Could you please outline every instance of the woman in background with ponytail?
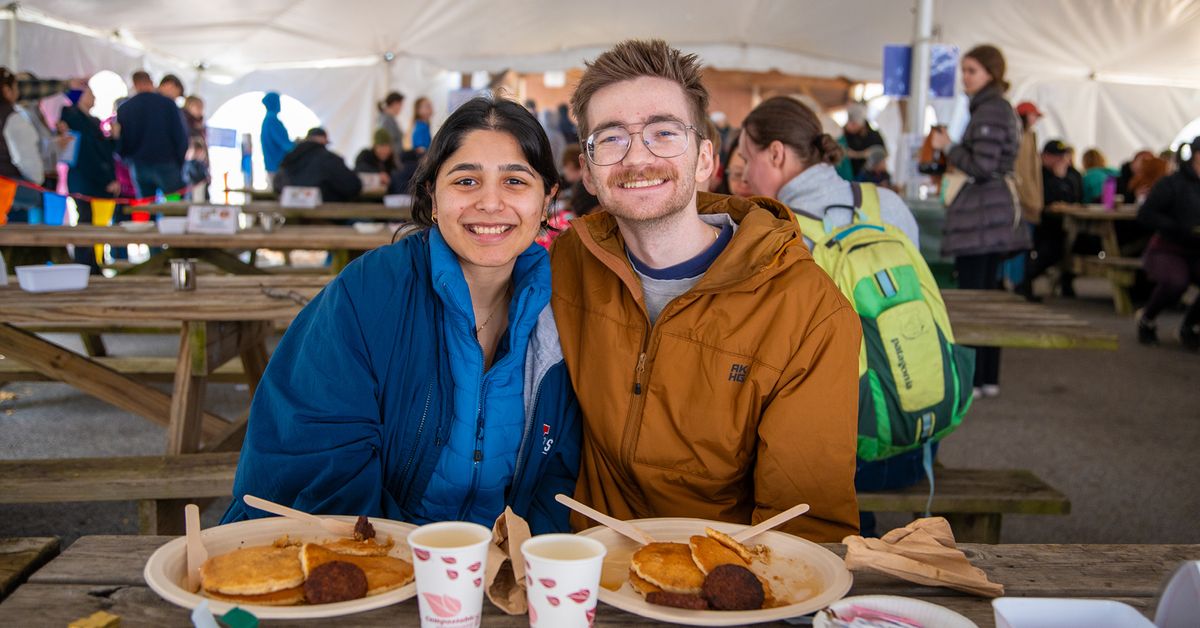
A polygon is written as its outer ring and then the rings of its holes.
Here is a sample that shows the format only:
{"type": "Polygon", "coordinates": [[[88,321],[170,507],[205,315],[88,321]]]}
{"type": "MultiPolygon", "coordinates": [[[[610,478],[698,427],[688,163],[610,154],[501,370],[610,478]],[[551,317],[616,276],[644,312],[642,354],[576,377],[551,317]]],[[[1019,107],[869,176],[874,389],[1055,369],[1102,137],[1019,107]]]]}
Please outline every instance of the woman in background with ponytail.
{"type": "MultiPolygon", "coordinates": [[[[746,163],[743,177],[753,194],[775,198],[796,212],[820,220],[828,217],[834,228],[848,224],[853,220],[854,195],[853,185],[839,176],[835,167],[841,158],[841,149],[836,140],[824,132],[815,113],[800,101],[789,97],[774,97],[763,102],[750,113],[743,124],[743,129],[736,148],[746,163]]],[[[900,229],[915,245],[919,247],[919,231],[913,215],[902,199],[892,191],[880,188],[878,192],[882,220],[900,229]]],[[[806,243],[811,246],[813,240],[806,236],[806,243]]]]}
{"type": "MultiPolygon", "coordinates": [[[[967,52],[961,64],[964,91],[970,98],[970,119],[960,143],[953,144],[943,128],[934,131],[931,142],[934,149],[946,151],[949,166],[966,175],[968,179],[946,208],[942,246],[944,256],[954,257],[959,289],[1000,289],[998,268],[1005,259],[1030,248],[1030,235],[1020,224],[1021,214],[1006,178],[1013,173],[1021,134],[1013,109],[1004,96],[1009,86],[1005,79],[1006,64],[1002,53],[994,46],[980,45],[967,52]]],[[[993,347],[976,347],[975,396],[997,396],[999,389],[1000,349],[993,347]]]]}

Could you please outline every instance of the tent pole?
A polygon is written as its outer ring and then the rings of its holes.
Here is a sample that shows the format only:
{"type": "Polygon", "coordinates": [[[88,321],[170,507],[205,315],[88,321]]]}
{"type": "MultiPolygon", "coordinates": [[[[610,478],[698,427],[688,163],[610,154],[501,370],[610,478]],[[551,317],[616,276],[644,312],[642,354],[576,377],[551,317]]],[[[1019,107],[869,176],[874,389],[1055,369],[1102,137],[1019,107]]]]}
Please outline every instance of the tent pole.
{"type": "Polygon", "coordinates": [[[930,46],[932,35],[933,11],[933,0],[915,0],[915,12],[910,93],[907,112],[908,132],[914,134],[923,134],[930,80],[930,46]]]}
{"type": "Polygon", "coordinates": [[[18,20],[18,3],[12,2],[7,7],[10,13],[8,33],[8,66],[14,73],[19,71],[18,62],[17,22],[18,20]]]}

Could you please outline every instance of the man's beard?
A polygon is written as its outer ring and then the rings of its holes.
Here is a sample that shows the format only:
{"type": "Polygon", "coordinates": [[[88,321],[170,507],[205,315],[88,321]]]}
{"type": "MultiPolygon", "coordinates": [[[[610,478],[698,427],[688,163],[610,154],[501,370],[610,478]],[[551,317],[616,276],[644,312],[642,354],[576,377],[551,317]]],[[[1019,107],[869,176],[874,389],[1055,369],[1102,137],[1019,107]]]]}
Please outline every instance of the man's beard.
{"type": "MultiPolygon", "coordinates": [[[[639,168],[622,168],[611,171],[602,185],[596,185],[601,208],[617,218],[634,222],[657,222],[674,215],[686,208],[695,199],[696,187],[694,177],[688,177],[670,165],[655,165],[639,168]],[[621,184],[636,180],[664,179],[664,185],[672,185],[673,191],[667,198],[650,202],[642,202],[627,196],[618,200],[617,195],[625,196],[619,189],[621,184]]],[[[694,163],[689,165],[694,170],[694,163]]]]}

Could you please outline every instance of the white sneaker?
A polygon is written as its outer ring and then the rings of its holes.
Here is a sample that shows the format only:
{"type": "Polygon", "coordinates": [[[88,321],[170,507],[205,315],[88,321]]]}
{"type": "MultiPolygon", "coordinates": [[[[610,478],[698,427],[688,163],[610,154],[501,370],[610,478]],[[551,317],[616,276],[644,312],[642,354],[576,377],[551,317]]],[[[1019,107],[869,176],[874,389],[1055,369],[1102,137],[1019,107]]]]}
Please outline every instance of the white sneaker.
{"type": "Polygon", "coordinates": [[[982,394],[987,397],[995,397],[999,395],[1000,389],[998,385],[993,384],[991,385],[982,385],[981,390],[982,394]]]}
{"type": "Polygon", "coordinates": [[[973,392],[973,400],[977,400],[981,399],[984,395],[983,391],[981,387],[974,387],[973,392]]]}

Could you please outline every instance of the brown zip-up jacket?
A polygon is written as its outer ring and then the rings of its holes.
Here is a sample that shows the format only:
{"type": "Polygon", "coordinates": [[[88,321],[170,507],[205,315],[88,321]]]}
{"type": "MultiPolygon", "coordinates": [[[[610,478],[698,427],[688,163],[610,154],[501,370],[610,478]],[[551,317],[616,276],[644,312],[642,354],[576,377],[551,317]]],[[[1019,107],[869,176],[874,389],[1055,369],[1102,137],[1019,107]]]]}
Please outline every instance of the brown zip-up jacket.
{"type": "Polygon", "coordinates": [[[789,209],[771,199],[745,199],[700,193],[700,214],[730,213],[739,229],[694,289],[671,301],[651,328],[639,282],[629,262],[615,219],[603,212],[574,221],[552,250],[553,306],[566,362],[585,416],[582,462],[575,498],[617,518],[692,517],[742,523],[756,523],[798,503],[810,503],[812,511],[781,528],[814,541],[833,542],[858,531],[858,512],[854,488],[860,323],[850,304],[813,260],[789,209]]]}

